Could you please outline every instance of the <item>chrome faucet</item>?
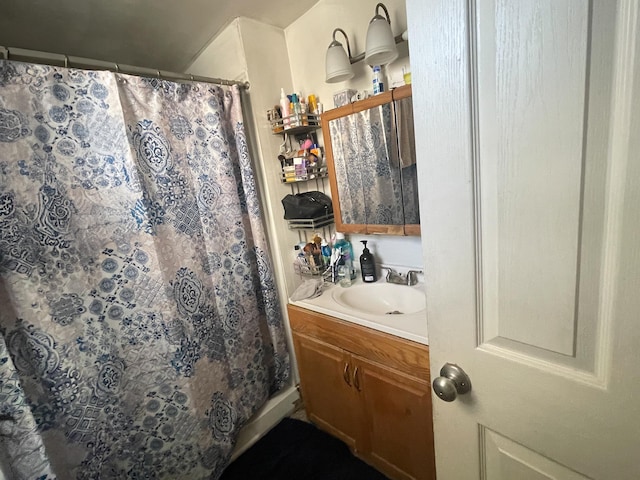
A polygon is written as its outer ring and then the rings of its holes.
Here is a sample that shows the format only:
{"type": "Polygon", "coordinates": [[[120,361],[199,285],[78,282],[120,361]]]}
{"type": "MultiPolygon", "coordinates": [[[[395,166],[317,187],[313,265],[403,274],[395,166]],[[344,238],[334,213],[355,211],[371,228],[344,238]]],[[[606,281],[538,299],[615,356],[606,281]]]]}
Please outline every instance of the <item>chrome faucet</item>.
{"type": "Polygon", "coordinates": [[[380,267],[387,270],[386,282],[395,284],[412,286],[416,285],[418,282],[417,274],[424,273],[420,270],[409,270],[405,276],[404,276],[393,269],[389,267],[380,267]]]}

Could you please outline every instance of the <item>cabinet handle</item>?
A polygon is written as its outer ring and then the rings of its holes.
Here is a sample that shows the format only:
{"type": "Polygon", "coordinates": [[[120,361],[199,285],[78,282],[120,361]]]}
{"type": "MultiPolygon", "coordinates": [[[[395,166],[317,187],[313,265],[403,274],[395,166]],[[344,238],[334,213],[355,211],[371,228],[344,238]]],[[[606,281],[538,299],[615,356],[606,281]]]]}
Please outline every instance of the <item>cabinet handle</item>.
{"type": "Polygon", "coordinates": [[[350,386],[351,386],[351,384],[349,376],[349,364],[345,362],[343,374],[343,377],[346,383],[350,386]]]}
{"type": "Polygon", "coordinates": [[[360,385],[358,373],[358,368],[356,365],[354,372],[354,385],[357,390],[360,391],[360,385]]]}

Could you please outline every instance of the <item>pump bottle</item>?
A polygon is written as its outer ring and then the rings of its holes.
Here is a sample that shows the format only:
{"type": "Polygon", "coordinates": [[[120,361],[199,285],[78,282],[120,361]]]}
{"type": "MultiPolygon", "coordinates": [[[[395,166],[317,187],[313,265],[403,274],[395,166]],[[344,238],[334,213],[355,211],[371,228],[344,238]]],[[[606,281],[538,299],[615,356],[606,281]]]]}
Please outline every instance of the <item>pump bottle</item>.
{"type": "Polygon", "coordinates": [[[360,262],[362,281],[369,283],[375,282],[377,279],[375,264],[374,258],[370,251],[367,247],[367,240],[362,240],[364,247],[362,255],[360,257],[360,262]]]}

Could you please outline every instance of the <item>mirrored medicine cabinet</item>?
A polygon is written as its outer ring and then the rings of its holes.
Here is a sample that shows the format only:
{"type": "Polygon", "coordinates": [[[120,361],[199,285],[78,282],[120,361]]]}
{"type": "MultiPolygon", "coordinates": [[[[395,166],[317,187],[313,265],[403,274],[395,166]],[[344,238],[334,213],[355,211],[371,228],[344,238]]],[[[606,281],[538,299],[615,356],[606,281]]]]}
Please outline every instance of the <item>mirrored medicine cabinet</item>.
{"type": "Polygon", "coordinates": [[[420,235],[417,177],[411,92],[411,84],[325,112],[322,116],[322,128],[333,203],[336,230],[347,233],[403,235],[420,235]]]}

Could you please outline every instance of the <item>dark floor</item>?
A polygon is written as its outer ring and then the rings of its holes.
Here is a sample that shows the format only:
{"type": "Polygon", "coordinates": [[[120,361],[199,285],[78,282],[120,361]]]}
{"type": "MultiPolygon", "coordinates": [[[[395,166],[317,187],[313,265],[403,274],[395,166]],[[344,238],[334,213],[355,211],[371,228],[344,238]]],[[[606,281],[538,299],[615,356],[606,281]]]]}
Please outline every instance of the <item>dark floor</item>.
{"type": "Polygon", "coordinates": [[[319,430],[312,424],[286,417],[275,427],[227,468],[220,480],[388,480],[387,477],[352,455],[347,446],[339,440],[319,430]]]}

